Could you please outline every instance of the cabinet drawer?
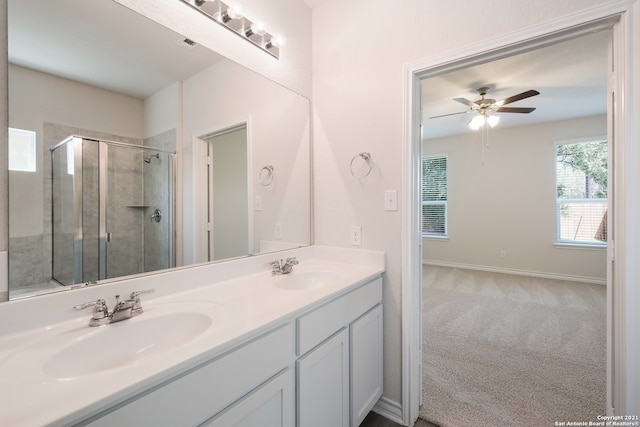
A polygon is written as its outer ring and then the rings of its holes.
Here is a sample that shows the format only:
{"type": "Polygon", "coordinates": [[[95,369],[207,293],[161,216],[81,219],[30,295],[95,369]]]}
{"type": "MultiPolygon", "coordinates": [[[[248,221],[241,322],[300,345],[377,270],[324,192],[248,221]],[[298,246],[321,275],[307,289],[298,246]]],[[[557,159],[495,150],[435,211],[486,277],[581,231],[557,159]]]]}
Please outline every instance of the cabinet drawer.
{"type": "Polygon", "coordinates": [[[151,425],[192,426],[200,424],[261,384],[290,364],[293,347],[293,325],[289,323],[275,330],[215,359],[201,367],[190,372],[151,391],[94,421],[87,425],[96,426],[132,425],[151,425]]]}
{"type": "Polygon", "coordinates": [[[372,281],[308,313],[301,316],[297,319],[297,355],[301,355],[307,352],[340,329],[359,317],[382,300],[382,277],[372,281]]]}

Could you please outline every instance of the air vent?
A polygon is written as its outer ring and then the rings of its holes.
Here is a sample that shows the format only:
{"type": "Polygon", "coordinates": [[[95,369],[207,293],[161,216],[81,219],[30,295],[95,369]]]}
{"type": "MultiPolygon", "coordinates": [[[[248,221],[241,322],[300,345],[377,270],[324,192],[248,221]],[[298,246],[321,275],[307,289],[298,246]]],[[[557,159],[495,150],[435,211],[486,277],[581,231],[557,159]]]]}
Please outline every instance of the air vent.
{"type": "Polygon", "coordinates": [[[185,39],[180,39],[176,41],[176,45],[177,44],[187,50],[191,51],[195,49],[198,46],[196,42],[188,38],[183,38],[185,39]]]}

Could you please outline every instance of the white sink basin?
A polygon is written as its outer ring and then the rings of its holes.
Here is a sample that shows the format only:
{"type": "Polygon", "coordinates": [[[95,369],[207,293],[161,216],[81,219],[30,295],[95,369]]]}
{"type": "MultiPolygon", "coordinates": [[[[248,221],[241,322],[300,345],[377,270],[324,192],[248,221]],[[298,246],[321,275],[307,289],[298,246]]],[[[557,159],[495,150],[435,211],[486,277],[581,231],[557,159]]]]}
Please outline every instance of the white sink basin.
{"type": "Polygon", "coordinates": [[[210,302],[190,301],[188,302],[166,302],[148,305],[140,315],[123,321],[98,327],[88,327],[89,317],[80,326],[76,323],[70,326],[54,330],[44,339],[40,340],[25,348],[16,352],[3,362],[18,369],[24,365],[37,369],[27,376],[38,378],[37,367],[43,379],[68,380],[129,366],[140,361],[181,349],[191,343],[198,344],[198,338],[209,332],[213,332],[227,321],[226,310],[223,306],[210,302]]]}
{"type": "Polygon", "coordinates": [[[205,314],[196,312],[177,312],[144,319],[144,313],[138,317],[102,327],[95,333],[89,333],[76,339],[64,348],[52,355],[43,365],[43,372],[51,377],[61,378],[76,377],[125,366],[146,357],[162,353],[193,340],[212,326],[214,320],[205,314]]]}
{"type": "Polygon", "coordinates": [[[328,271],[297,271],[294,269],[291,273],[284,275],[280,275],[272,276],[273,285],[281,289],[296,290],[301,290],[317,288],[333,280],[335,280],[340,276],[336,273],[328,271]]]}

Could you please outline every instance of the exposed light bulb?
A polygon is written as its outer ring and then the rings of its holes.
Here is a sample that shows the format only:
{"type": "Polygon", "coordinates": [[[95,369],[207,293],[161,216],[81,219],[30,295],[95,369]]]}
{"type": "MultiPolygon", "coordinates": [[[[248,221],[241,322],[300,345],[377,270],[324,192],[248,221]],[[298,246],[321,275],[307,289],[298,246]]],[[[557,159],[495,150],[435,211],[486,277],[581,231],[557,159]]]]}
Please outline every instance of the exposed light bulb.
{"type": "Polygon", "coordinates": [[[494,116],[490,115],[486,118],[486,122],[492,127],[493,127],[498,123],[500,118],[499,116],[494,116]]]}
{"type": "Polygon", "coordinates": [[[282,42],[282,39],[277,37],[273,37],[265,43],[264,47],[267,49],[269,49],[273,47],[280,47],[282,42]]]}
{"type": "Polygon", "coordinates": [[[242,9],[238,6],[234,6],[236,7],[230,7],[226,10],[225,14],[231,19],[242,19],[243,17],[242,9]]]}
{"type": "Polygon", "coordinates": [[[222,23],[226,24],[230,21],[236,19],[242,19],[243,15],[241,9],[238,7],[228,7],[225,11],[221,13],[216,13],[213,18],[222,23]]]}
{"type": "Polygon", "coordinates": [[[255,23],[251,25],[251,29],[255,35],[256,34],[262,37],[266,32],[266,30],[263,24],[261,23],[255,23]]]}
{"type": "Polygon", "coordinates": [[[266,34],[266,30],[263,25],[264,24],[258,23],[253,23],[245,32],[246,37],[249,37],[255,34],[259,36],[264,36],[262,35],[266,34]]]}
{"type": "Polygon", "coordinates": [[[484,116],[479,114],[479,115],[474,116],[469,122],[467,126],[473,130],[477,130],[484,125],[485,121],[485,117],[484,116]]]}

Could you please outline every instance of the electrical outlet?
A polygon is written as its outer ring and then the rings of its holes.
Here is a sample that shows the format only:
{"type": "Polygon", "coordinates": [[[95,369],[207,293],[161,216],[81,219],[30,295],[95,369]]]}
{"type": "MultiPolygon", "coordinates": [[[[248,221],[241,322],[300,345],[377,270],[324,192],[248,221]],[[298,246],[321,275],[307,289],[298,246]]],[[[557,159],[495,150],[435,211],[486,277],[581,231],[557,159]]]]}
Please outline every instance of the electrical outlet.
{"type": "Polygon", "coordinates": [[[506,250],[500,250],[499,255],[500,258],[506,258],[507,256],[506,250]]]}
{"type": "Polygon", "coordinates": [[[386,190],[384,194],[384,207],[385,211],[397,211],[397,190],[386,190]]]}
{"type": "Polygon", "coordinates": [[[275,226],[275,238],[278,239],[282,239],[283,236],[282,223],[276,223],[275,226]]]}
{"type": "Polygon", "coordinates": [[[362,243],[362,233],[361,226],[351,226],[350,237],[350,244],[353,245],[360,246],[362,243]]]}

